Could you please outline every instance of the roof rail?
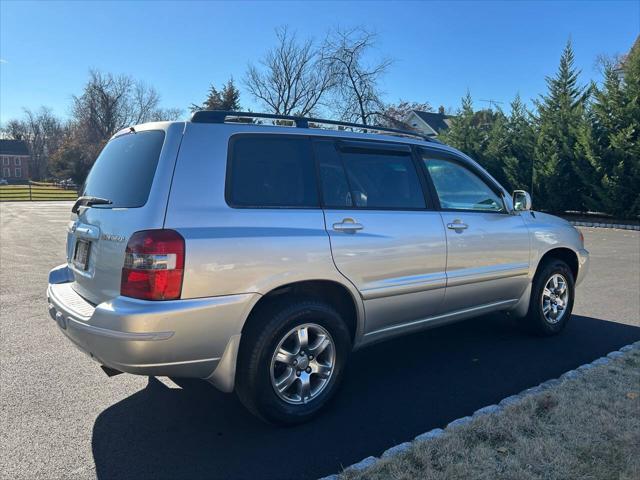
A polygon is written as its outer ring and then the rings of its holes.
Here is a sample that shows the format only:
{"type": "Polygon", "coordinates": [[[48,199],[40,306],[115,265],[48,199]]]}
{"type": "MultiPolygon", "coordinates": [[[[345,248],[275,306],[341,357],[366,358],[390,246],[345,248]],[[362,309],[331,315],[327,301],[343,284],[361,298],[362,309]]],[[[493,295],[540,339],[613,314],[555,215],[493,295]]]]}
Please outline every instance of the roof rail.
{"type": "Polygon", "coordinates": [[[229,111],[217,110],[202,110],[192,113],[191,122],[196,123],[247,123],[256,124],[256,120],[265,119],[273,120],[273,125],[278,125],[286,127],[327,129],[327,125],[339,129],[357,129],[365,133],[385,133],[393,135],[415,138],[436,143],[441,143],[440,141],[428,136],[412,131],[398,129],[374,125],[368,125],[331,120],[264,113],[229,111]]]}

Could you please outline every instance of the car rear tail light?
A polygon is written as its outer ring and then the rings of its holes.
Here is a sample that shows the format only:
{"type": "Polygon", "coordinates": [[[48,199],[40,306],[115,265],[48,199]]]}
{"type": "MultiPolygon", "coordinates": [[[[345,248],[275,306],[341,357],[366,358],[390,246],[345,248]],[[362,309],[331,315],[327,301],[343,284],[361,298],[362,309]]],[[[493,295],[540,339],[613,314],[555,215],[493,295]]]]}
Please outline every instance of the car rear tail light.
{"type": "Polygon", "coordinates": [[[180,298],[183,277],[185,244],[184,239],[177,231],[161,229],[163,230],[149,230],[136,232],[131,237],[126,248],[124,266],[122,270],[121,285],[121,295],[146,300],[171,300],[180,298]]]}

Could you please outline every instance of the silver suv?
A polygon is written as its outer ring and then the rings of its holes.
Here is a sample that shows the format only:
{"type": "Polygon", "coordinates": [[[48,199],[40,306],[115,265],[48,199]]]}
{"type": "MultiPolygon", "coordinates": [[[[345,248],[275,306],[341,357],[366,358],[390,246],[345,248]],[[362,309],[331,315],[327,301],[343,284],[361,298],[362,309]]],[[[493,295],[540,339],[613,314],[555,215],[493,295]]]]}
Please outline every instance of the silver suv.
{"type": "Polygon", "coordinates": [[[335,394],[351,351],[375,342],[491,312],[509,311],[540,335],[554,335],[563,329],[571,315],[575,289],[589,269],[582,234],[563,219],[530,210],[532,200],[524,190],[512,196],[472,159],[452,148],[410,132],[321,120],[235,112],[200,111],[187,122],[153,123],[128,128],[114,135],[95,162],[68,224],[67,263],[51,270],[47,295],[49,310],[64,335],[111,373],[204,378],[225,393],[235,390],[247,409],[271,423],[296,423],[308,420],[335,394]]]}

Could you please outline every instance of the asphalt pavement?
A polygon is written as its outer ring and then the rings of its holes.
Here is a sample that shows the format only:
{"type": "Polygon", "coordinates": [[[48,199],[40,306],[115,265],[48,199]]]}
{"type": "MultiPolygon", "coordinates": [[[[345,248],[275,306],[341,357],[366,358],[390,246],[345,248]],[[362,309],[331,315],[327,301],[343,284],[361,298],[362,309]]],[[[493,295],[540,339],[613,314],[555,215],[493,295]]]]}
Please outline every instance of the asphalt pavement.
{"type": "Polygon", "coordinates": [[[70,345],[47,314],[45,294],[48,270],[64,261],[65,226],[70,217],[70,203],[1,203],[0,207],[0,478],[48,479],[61,478],[137,479],[248,478],[315,478],[336,472],[348,465],[463,416],[640,339],[640,231],[583,228],[587,247],[592,253],[591,273],[578,289],[573,320],[560,336],[544,339],[527,336],[514,319],[501,315],[486,316],[380,344],[354,354],[341,390],[327,412],[309,424],[287,429],[268,426],[246,412],[233,394],[222,394],[203,381],[159,379],[127,375],[108,378],[92,360],[70,345]]]}

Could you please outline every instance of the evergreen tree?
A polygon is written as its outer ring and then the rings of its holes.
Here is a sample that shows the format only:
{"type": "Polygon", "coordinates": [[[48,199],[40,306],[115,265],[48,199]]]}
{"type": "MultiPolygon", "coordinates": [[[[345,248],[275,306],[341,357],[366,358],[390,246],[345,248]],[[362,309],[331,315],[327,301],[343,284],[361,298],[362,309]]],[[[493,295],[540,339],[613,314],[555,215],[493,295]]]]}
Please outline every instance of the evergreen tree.
{"type": "Polygon", "coordinates": [[[534,178],[534,193],[537,205],[545,209],[558,212],[568,210],[586,211],[592,191],[588,187],[594,176],[593,168],[577,147],[580,132],[584,127],[586,119],[585,108],[589,90],[578,83],[579,72],[574,66],[574,55],[571,42],[568,42],[561,56],[559,69],[555,76],[546,78],[548,93],[536,101],[538,134],[534,152],[535,157],[534,178]]]}
{"type": "Polygon", "coordinates": [[[574,66],[574,54],[569,41],[562,54],[558,71],[553,77],[547,77],[548,92],[535,102],[536,116],[528,111],[518,95],[511,104],[511,113],[506,117],[502,111],[484,110],[474,111],[471,96],[467,93],[456,116],[452,118],[449,130],[439,134],[442,140],[464,152],[476,160],[507,188],[531,190],[536,208],[557,212],[570,210],[604,212],[620,217],[637,218],[640,214],[640,36],[628,55],[621,60],[610,62],[605,66],[603,85],[582,86],[579,82],[579,72],[574,66]]]}
{"type": "Polygon", "coordinates": [[[494,112],[490,110],[485,113],[485,128],[487,132],[486,146],[483,150],[482,154],[478,154],[478,160],[489,173],[500,183],[509,190],[513,190],[514,186],[514,182],[508,177],[505,167],[507,161],[510,157],[510,143],[508,127],[508,119],[500,109],[494,112]]]}
{"type": "Polygon", "coordinates": [[[507,178],[512,190],[519,189],[527,190],[531,192],[533,189],[533,167],[535,136],[535,132],[531,120],[531,115],[518,94],[510,105],[511,111],[507,121],[507,130],[506,134],[507,140],[507,152],[504,158],[503,167],[507,178]]]}
{"type": "Polygon", "coordinates": [[[582,131],[580,146],[583,153],[597,173],[597,179],[592,186],[596,201],[593,208],[610,213],[619,217],[637,217],[640,213],[640,36],[626,58],[621,61],[607,62],[604,68],[604,80],[601,88],[593,86],[594,96],[590,111],[590,122],[582,131]]]}
{"type": "Polygon", "coordinates": [[[240,92],[233,82],[233,78],[230,78],[220,91],[212,83],[211,85],[206,99],[202,105],[192,104],[190,108],[192,112],[200,110],[215,110],[238,111],[241,109],[239,101],[240,99],[240,92]]]}
{"type": "Polygon", "coordinates": [[[444,142],[454,147],[475,158],[477,153],[481,152],[480,144],[482,144],[480,131],[478,128],[478,120],[473,109],[473,102],[470,93],[468,92],[462,99],[461,107],[456,116],[451,119],[450,127],[440,135],[444,142]]]}
{"type": "Polygon", "coordinates": [[[213,84],[211,84],[209,90],[207,97],[202,105],[197,105],[193,104],[192,109],[193,111],[202,109],[207,110],[221,110],[222,101],[221,94],[213,84]]]}
{"type": "Polygon", "coordinates": [[[223,87],[221,93],[222,105],[222,109],[230,111],[237,111],[241,110],[240,101],[240,91],[235,85],[231,77],[223,87]]]}
{"type": "Polygon", "coordinates": [[[462,99],[462,105],[456,116],[452,118],[450,128],[440,134],[441,139],[446,143],[457,148],[468,155],[479,163],[502,184],[508,187],[511,183],[505,173],[503,162],[507,149],[507,119],[501,110],[495,111],[488,109],[474,111],[471,95],[468,91],[462,99]]]}

